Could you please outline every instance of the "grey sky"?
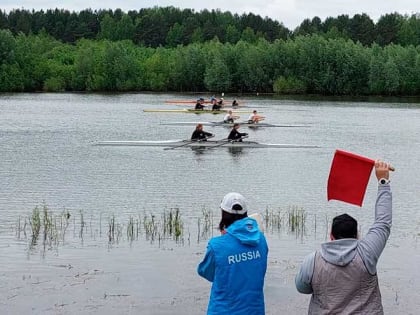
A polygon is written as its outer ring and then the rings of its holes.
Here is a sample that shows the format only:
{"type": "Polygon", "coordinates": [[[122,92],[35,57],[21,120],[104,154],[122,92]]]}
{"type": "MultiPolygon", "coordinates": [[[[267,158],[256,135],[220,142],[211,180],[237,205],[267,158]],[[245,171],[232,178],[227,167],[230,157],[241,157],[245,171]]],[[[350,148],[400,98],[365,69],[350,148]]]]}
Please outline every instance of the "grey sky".
{"type": "Polygon", "coordinates": [[[0,8],[7,11],[18,8],[30,9],[41,10],[39,9],[63,8],[72,11],[79,11],[87,8],[98,9],[113,9],[120,8],[125,11],[156,6],[173,6],[179,8],[191,8],[197,11],[204,9],[219,9],[223,11],[228,11],[239,14],[252,12],[257,15],[266,16],[283,23],[288,29],[293,29],[297,26],[306,18],[312,18],[318,15],[322,20],[330,16],[335,17],[341,14],[347,14],[351,17],[355,14],[362,13],[366,13],[376,22],[379,17],[387,13],[397,12],[403,14],[410,14],[420,12],[420,0],[414,0],[297,0],[212,0],[208,1],[178,0],[155,1],[147,0],[140,1],[136,0],[124,0],[120,1],[110,0],[62,0],[58,2],[51,0],[0,0],[0,8]]]}

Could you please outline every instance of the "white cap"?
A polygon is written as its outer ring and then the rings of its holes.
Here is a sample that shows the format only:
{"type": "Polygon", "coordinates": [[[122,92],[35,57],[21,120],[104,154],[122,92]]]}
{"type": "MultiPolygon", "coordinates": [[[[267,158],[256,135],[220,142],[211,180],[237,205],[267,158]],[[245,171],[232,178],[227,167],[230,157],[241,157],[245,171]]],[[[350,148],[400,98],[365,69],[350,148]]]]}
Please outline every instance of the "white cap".
{"type": "Polygon", "coordinates": [[[223,211],[233,214],[245,214],[247,211],[246,201],[244,197],[240,194],[238,193],[233,192],[226,194],[223,199],[220,206],[223,211]],[[234,205],[238,205],[243,209],[233,209],[234,205]]]}

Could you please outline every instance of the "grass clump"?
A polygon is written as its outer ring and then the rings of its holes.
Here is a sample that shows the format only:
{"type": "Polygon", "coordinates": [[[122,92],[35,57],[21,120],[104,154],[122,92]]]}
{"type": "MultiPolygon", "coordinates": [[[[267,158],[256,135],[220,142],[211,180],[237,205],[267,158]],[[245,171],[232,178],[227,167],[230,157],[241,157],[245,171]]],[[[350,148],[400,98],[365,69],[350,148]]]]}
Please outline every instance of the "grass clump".
{"type": "Polygon", "coordinates": [[[266,209],[264,216],[265,225],[268,231],[272,233],[291,233],[297,236],[303,237],[306,229],[306,223],[307,215],[304,209],[297,206],[290,206],[286,209],[278,209],[274,210],[267,208],[266,209]]]}

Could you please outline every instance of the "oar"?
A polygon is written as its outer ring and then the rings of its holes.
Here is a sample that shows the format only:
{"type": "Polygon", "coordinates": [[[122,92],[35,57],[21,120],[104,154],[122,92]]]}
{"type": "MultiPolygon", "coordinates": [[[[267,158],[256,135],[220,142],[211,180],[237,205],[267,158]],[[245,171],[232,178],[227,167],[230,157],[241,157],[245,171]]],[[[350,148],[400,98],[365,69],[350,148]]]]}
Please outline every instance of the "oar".
{"type": "Polygon", "coordinates": [[[205,139],[193,140],[185,140],[186,142],[181,145],[177,146],[164,148],[164,150],[171,150],[177,148],[183,147],[188,145],[194,142],[202,142],[204,140],[214,137],[214,135],[211,136],[203,138],[205,139]]]}
{"type": "Polygon", "coordinates": [[[222,143],[208,148],[209,149],[222,146],[229,143],[237,142],[243,139],[248,138],[248,135],[247,135],[245,136],[244,136],[240,138],[235,140],[231,140],[227,141],[225,140],[228,140],[228,138],[222,139],[218,141],[225,141],[225,142],[222,143]]]}
{"type": "Polygon", "coordinates": [[[217,141],[222,141],[223,143],[215,145],[216,146],[208,147],[208,149],[209,149],[221,146],[227,143],[229,143],[228,138],[225,138],[217,141]],[[226,142],[223,142],[224,141],[226,142]]]}

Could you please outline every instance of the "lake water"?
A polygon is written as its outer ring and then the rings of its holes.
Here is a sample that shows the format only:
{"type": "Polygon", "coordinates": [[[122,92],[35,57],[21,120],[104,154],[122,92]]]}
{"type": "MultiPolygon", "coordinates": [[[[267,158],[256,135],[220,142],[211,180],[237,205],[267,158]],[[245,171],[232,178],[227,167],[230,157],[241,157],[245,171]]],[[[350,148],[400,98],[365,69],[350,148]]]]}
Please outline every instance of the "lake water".
{"type": "MultiPolygon", "coordinates": [[[[420,194],[420,105],[415,103],[288,100],[257,96],[240,98],[248,110],[256,109],[266,116],[266,122],[276,124],[306,124],[306,128],[260,128],[254,131],[243,126],[240,131],[249,133],[249,139],[261,142],[319,145],[314,149],[248,148],[234,152],[228,148],[194,151],[188,148],[165,150],[161,147],[115,147],[95,146],[96,142],[106,140],[153,140],[188,139],[195,127],[163,125],[168,122],[221,120],[223,115],[201,115],[178,113],[145,113],[142,109],[184,108],[164,103],[171,99],[192,99],[197,96],[165,94],[130,94],[110,95],[88,94],[12,94],[0,96],[0,266],[0,314],[202,314],[206,309],[210,285],[196,274],[195,267],[203,256],[208,238],[217,233],[220,200],[228,191],[240,192],[246,197],[253,212],[282,214],[282,226],[267,230],[270,253],[265,289],[267,314],[305,314],[309,297],[296,293],[293,278],[304,256],[326,240],[329,220],[338,213],[346,212],[358,219],[362,236],[372,222],[376,191],[376,180],[372,174],[362,208],[339,202],[326,200],[326,184],[333,155],[338,148],[373,158],[381,158],[392,163],[396,170],[391,176],[394,199],[394,217],[391,237],[377,267],[386,314],[416,314],[420,306],[418,280],[420,224],[419,198],[420,194]],[[145,218],[158,218],[176,209],[180,211],[184,232],[177,241],[164,237],[152,239],[145,231],[145,218]],[[40,240],[31,245],[30,219],[35,207],[42,208],[48,206],[57,233],[61,233],[54,244],[46,244],[40,240]],[[306,215],[303,229],[292,231],[285,218],[294,208],[303,209],[306,215]],[[208,233],[202,234],[205,212],[213,215],[208,233]],[[126,232],[131,218],[134,223],[136,237],[126,232]],[[110,236],[110,226],[116,227],[114,233],[110,236]],[[63,221],[63,213],[71,216],[63,221]]],[[[219,139],[227,137],[229,130],[223,127],[204,127],[219,139]]],[[[242,118],[247,119],[248,113],[241,113],[242,118]]]]}

